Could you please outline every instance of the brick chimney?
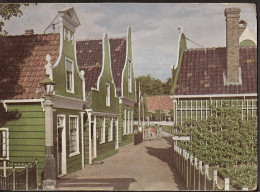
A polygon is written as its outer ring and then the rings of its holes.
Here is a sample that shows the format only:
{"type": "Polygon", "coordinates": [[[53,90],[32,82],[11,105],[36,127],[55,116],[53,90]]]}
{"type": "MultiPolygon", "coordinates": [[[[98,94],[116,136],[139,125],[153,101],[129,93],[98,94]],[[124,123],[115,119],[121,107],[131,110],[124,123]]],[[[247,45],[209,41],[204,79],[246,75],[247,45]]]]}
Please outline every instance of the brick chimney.
{"type": "Polygon", "coordinates": [[[226,8],[225,10],[226,24],[226,38],[227,58],[226,74],[225,81],[225,85],[238,85],[242,84],[241,74],[241,70],[239,66],[239,36],[241,35],[242,27],[243,27],[240,22],[239,24],[240,12],[240,8],[226,8]]]}
{"type": "Polygon", "coordinates": [[[33,35],[34,34],[34,30],[32,29],[28,29],[26,30],[25,31],[25,35],[33,35]]]}

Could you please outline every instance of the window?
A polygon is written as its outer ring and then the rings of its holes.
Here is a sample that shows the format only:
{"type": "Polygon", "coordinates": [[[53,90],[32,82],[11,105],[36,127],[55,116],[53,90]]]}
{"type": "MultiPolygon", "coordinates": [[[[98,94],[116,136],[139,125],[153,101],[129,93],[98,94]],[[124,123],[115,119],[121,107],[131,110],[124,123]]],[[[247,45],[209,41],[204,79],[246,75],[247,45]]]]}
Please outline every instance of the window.
{"type": "Polygon", "coordinates": [[[69,119],[69,134],[70,150],[70,155],[80,154],[79,153],[79,133],[78,120],[78,116],[70,116],[69,119]]]}
{"type": "Polygon", "coordinates": [[[126,133],[126,108],[124,111],[124,116],[123,129],[123,135],[127,134],[126,133]]]}
{"type": "Polygon", "coordinates": [[[110,106],[110,84],[106,84],[106,106],[110,106]]]}
{"type": "Polygon", "coordinates": [[[101,123],[100,138],[100,143],[104,143],[105,141],[105,117],[101,118],[101,123]]]}
{"type": "Polygon", "coordinates": [[[128,114],[127,123],[127,132],[129,135],[130,131],[130,110],[128,110],[128,114]]]}
{"type": "Polygon", "coordinates": [[[108,131],[108,141],[113,141],[113,118],[111,118],[110,123],[110,125],[108,131]]]}
{"type": "Polygon", "coordinates": [[[74,93],[74,75],[73,75],[74,73],[73,62],[67,59],[65,60],[66,70],[66,91],[69,92],[74,93]]]}
{"type": "Polygon", "coordinates": [[[0,159],[9,159],[9,135],[8,128],[0,128],[0,159]]]}
{"type": "Polygon", "coordinates": [[[128,65],[128,90],[131,94],[132,92],[132,73],[131,60],[129,60],[128,65]]]}
{"type": "Polygon", "coordinates": [[[131,133],[133,133],[133,111],[131,111],[131,133]]]}

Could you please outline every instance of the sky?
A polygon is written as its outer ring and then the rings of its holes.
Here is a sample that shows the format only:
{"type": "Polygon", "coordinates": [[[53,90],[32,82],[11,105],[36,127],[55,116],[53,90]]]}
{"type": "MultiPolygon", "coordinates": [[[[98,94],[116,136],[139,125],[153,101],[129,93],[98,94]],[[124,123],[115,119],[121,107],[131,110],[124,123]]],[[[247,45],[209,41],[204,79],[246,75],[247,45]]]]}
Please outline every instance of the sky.
{"type": "MultiPolygon", "coordinates": [[[[5,21],[5,28],[9,33],[9,35],[17,35],[24,34],[26,29],[33,29],[36,34],[42,34],[46,28],[57,14],[59,10],[68,7],[74,7],[81,24],[76,30],[76,38],[80,40],[97,38],[101,39],[106,32],[109,37],[122,37],[127,35],[127,27],[130,26],[132,31],[133,59],[135,76],[146,75],[150,74],[152,77],[157,78],[165,82],[171,75],[171,69],[177,60],[179,34],[178,27],[181,26],[186,37],[204,47],[224,47],[226,44],[226,26],[224,13],[224,9],[230,7],[241,7],[240,19],[247,21],[249,29],[256,37],[257,31],[256,9],[254,4],[240,3],[143,3],[87,3],[83,4],[69,3],[54,3],[50,4],[44,3],[38,3],[37,6],[22,7],[23,16],[19,18],[12,18],[8,21],[5,21]]],[[[195,44],[191,43],[187,41],[188,48],[200,48],[195,44]]],[[[50,29],[46,33],[54,31],[50,29]]]]}

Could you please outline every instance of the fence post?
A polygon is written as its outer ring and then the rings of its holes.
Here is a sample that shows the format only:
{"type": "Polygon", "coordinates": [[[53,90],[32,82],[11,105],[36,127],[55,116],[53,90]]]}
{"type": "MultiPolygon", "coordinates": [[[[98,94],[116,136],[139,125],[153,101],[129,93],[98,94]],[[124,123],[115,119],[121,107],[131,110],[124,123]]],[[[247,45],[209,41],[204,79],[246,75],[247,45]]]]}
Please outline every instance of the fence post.
{"type": "Polygon", "coordinates": [[[193,188],[191,180],[191,176],[192,170],[191,172],[193,161],[193,155],[190,155],[190,164],[189,162],[190,167],[189,172],[190,170],[189,177],[190,185],[190,189],[192,189],[193,188]]]}
{"type": "Polygon", "coordinates": [[[189,190],[189,168],[188,170],[189,162],[189,154],[187,151],[186,156],[186,175],[187,187],[189,190]]]}
{"type": "Polygon", "coordinates": [[[215,187],[217,182],[217,170],[214,170],[213,183],[213,191],[215,191],[215,187]]]}
{"type": "Polygon", "coordinates": [[[26,162],[25,166],[26,172],[26,190],[28,190],[28,181],[29,183],[28,178],[28,164],[26,162]]]}
{"type": "MultiPolygon", "coordinates": [[[[204,186],[204,190],[208,190],[206,188],[207,177],[209,173],[209,169],[208,171],[209,167],[209,165],[205,164],[205,173],[204,186]]],[[[209,190],[210,190],[210,189],[209,188],[209,190]]]]}
{"type": "Polygon", "coordinates": [[[36,163],[35,167],[36,165],[36,188],[38,191],[38,162],[36,157],[35,165],[36,163]]]}
{"type": "Polygon", "coordinates": [[[196,172],[197,162],[197,158],[195,158],[194,167],[194,188],[192,189],[196,190],[196,183],[195,185],[196,179],[196,172]]]}
{"type": "Polygon", "coordinates": [[[199,172],[198,185],[198,190],[201,190],[200,183],[200,175],[202,171],[202,161],[199,161],[199,172]]]}
{"type": "Polygon", "coordinates": [[[4,177],[6,177],[6,160],[3,161],[4,173],[4,177]]]}
{"type": "Polygon", "coordinates": [[[224,189],[226,191],[229,191],[229,178],[225,178],[224,182],[225,180],[225,184],[224,189]]]}
{"type": "Polygon", "coordinates": [[[13,179],[13,183],[12,181],[13,185],[13,190],[15,190],[15,166],[13,165],[12,171],[13,179]]]}

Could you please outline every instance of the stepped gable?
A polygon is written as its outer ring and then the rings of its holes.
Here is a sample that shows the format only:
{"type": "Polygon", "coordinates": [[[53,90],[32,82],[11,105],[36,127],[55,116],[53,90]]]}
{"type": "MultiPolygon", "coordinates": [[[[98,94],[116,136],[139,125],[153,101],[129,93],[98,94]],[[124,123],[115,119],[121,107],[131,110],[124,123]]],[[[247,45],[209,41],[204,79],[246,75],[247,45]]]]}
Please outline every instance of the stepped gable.
{"type": "Polygon", "coordinates": [[[8,36],[0,36],[0,93],[0,99],[38,99],[42,97],[42,93],[36,88],[40,88],[40,83],[45,77],[46,72],[45,65],[47,64],[46,57],[48,53],[51,57],[51,64],[54,64],[57,60],[59,55],[60,39],[60,33],[54,34],[40,34],[30,35],[8,36]]]}

